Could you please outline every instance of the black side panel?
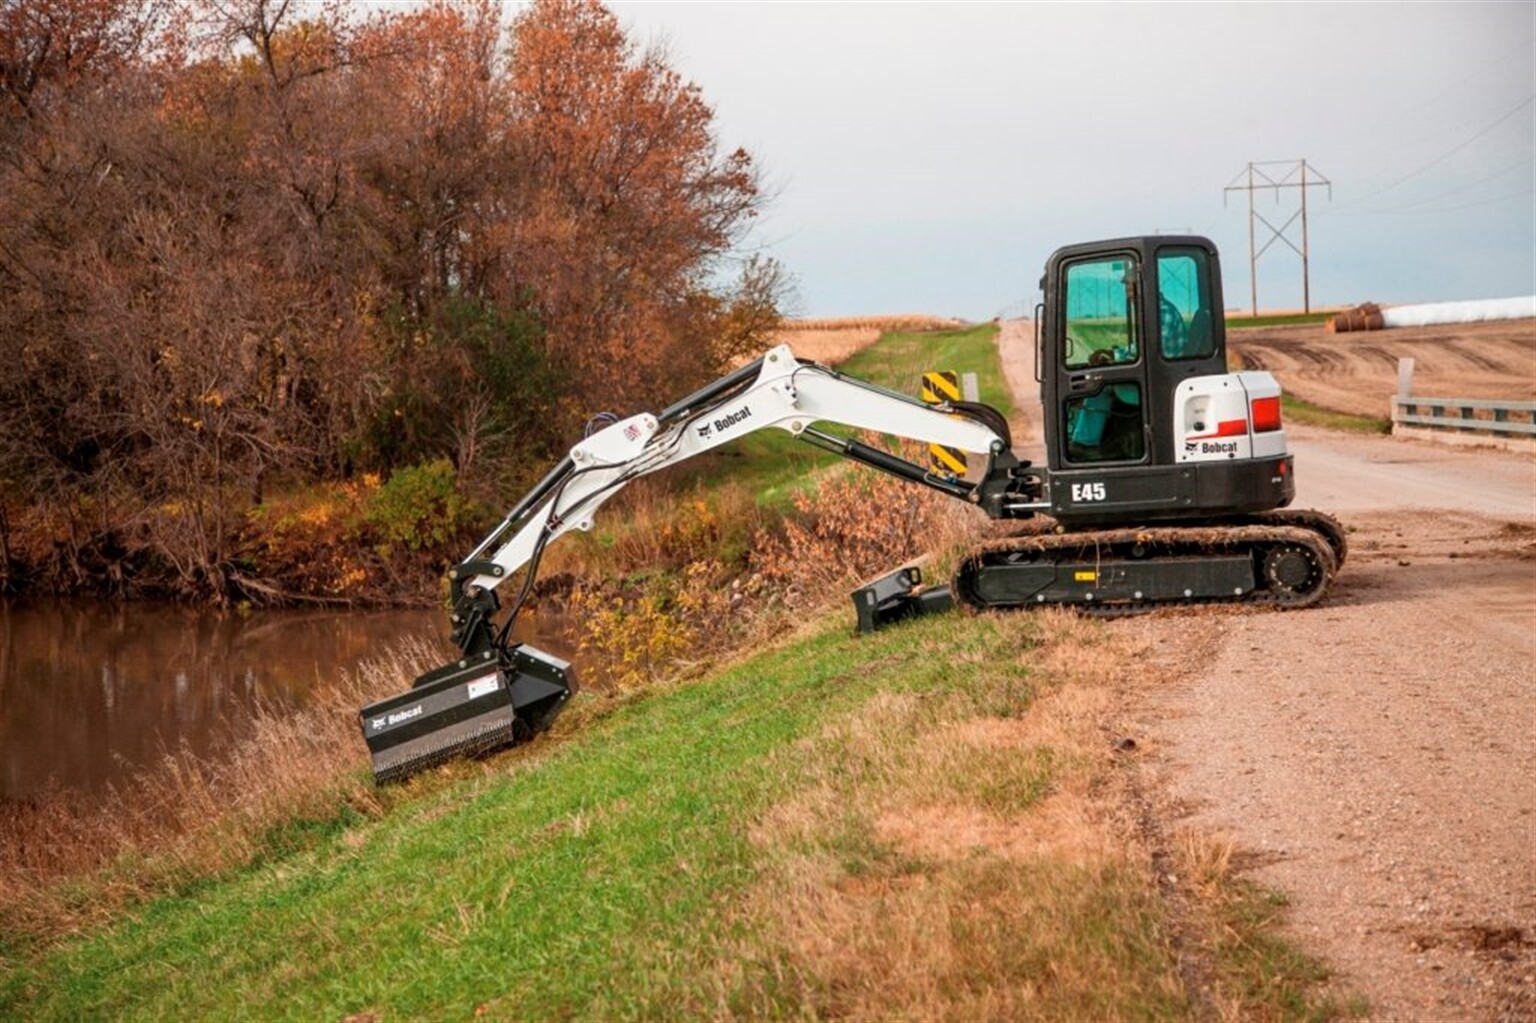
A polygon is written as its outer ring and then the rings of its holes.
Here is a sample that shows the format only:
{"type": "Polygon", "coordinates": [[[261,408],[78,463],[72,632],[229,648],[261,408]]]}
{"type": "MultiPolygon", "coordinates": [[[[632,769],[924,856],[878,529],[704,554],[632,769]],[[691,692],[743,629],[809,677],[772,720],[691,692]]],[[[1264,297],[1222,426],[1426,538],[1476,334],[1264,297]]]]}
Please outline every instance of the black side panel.
{"type": "Polygon", "coordinates": [[[1050,479],[1051,515],[1067,526],[1130,524],[1136,522],[1202,520],[1287,507],[1295,497],[1295,486],[1292,455],[1279,458],[1234,462],[1187,463],[1180,466],[1130,466],[1052,473],[1050,479]]]}
{"type": "Polygon", "coordinates": [[[1138,560],[1053,561],[1045,560],[993,564],[977,577],[973,596],[988,607],[1005,607],[1035,604],[1088,604],[1111,602],[1167,602],[1180,600],[1240,597],[1251,592],[1260,584],[1253,557],[1243,554],[1197,558],[1149,558],[1138,560]]]}

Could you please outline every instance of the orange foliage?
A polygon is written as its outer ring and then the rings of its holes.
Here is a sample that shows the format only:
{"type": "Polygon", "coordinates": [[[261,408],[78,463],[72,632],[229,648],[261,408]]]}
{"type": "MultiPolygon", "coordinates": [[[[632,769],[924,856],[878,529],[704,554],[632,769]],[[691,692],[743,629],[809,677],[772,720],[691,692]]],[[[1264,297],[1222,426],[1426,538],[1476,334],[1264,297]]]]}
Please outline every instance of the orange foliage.
{"type": "MultiPolygon", "coordinates": [[[[924,553],[942,550],[960,540],[979,536],[986,527],[985,520],[963,503],[894,478],[862,471],[833,473],[824,476],[813,491],[795,497],[797,516],[786,523],[782,533],[761,532],[755,544],[752,565],[763,584],[790,608],[813,607],[878,574],[892,570],[924,553]]],[[[908,451],[906,457],[922,458],[920,454],[908,451]]]]}
{"type": "Polygon", "coordinates": [[[663,400],[718,370],[707,339],[720,308],[700,300],[699,269],[728,250],[760,202],[752,160],[743,149],[719,156],[713,134],[713,114],[697,86],[682,79],[656,50],[637,52],[611,13],[593,0],[549,0],[534,5],[514,21],[510,76],[518,168],[527,185],[517,204],[513,250],[521,256],[522,282],[533,288],[552,343],[567,354],[585,391],[608,407],[628,408],[663,400]]]}
{"type": "Polygon", "coordinates": [[[747,153],[718,151],[710,106],[655,50],[638,51],[610,12],[592,0],[542,0],[523,10],[505,33],[496,2],[440,3],[360,17],[342,5],[256,0],[196,7],[169,0],[34,0],[0,4],[0,365],[0,497],[91,510],[71,539],[70,563],[86,565],[88,551],[112,551],[119,575],[145,588],[230,600],[241,521],[273,491],[450,456],[457,472],[509,479],[484,467],[490,452],[517,470],[568,444],[588,412],[660,405],[720,372],[735,351],[765,345],[783,278],[771,261],[750,261],[736,285],[718,285],[717,262],[734,247],[762,200],[747,153]]]}

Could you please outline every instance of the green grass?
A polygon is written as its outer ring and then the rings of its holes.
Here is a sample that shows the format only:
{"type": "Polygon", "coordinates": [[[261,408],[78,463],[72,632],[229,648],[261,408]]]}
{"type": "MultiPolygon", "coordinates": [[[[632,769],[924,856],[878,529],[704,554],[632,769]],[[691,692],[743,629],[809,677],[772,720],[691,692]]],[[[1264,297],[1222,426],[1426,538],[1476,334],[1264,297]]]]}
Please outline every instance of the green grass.
{"type": "MultiPolygon", "coordinates": [[[[1179,983],[1168,913],[1137,859],[1042,852],[1024,860],[975,850],[944,858],[903,846],[881,830],[893,811],[963,808],[1021,821],[1061,786],[1076,793],[1102,786],[1102,762],[1074,747],[967,744],[961,725],[977,717],[1023,725],[1042,696],[1065,684],[1034,666],[1043,616],[939,615],[856,638],[839,616],[694,683],[619,702],[582,696],[550,735],[478,766],[461,763],[398,794],[379,819],[350,812],[273,829],[257,863],[141,906],[109,927],[44,948],[11,947],[0,956],[0,1018],[340,1019],[361,1012],[381,1018],[635,1018],[1021,1015],[1051,1018],[1189,1018],[1198,1005],[1179,983]],[[891,959],[917,948],[924,977],[893,976],[891,959]]],[[[1241,950],[1222,956],[1223,984],[1285,1017],[1312,1017],[1313,965],[1272,939],[1272,912],[1245,925],[1241,950]]]]}
{"type": "Polygon", "coordinates": [[[1391,423],[1388,419],[1338,412],[1315,405],[1289,394],[1282,394],[1281,402],[1283,421],[1291,422],[1347,432],[1370,434],[1391,434],[1391,423]]]}
{"type": "Polygon", "coordinates": [[[960,374],[973,373],[977,375],[980,400],[996,408],[1006,416],[1012,412],[1012,400],[1006,388],[995,340],[997,327],[991,323],[957,330],[887,334],[876,344],[854,355],[838,368],[847,373],[891,389],[916,396],[920,391],[922,373],[929,371],[953,371],[960,374]]]}
{"type": "Polygon", "coordinates": [[[1330,312],[1247,316],[1228,316],[1225,321],[1228,330],[1275,326],[1319,324],[1324,323],[1336,313],[1330,312]]]}
{"type": "Polygon", "coordinates": [[[802,761],[818,751],[791,747],[879,694],[920,693],[937,709],[944,699],[1012,692],[1027,700],[1026,668],[1014,657],[1020,624],[947,616],[855,640],[840,621],[707,680],[579,722],[498,761],[498,771],[431,792],[380,820],[294,824],[294,835],[272,837],[271,854],[259,865],[149,905],[114,927],[21,962],[4,963],[0,979],[0,1015],[12,1018],[334,1018],[369,1010],[389,1018],[468,1017],[482,1004],[519,1017],[699,1015],[751,988],[772,1014],[794,1015],[793,995],[772,995],[769,977],[755,974],[722,981],[715,968],[720,949],[750,939],[751,916],[732,911],[760,873],[749,830],[766,809],[800,791],[802,761]],[[957,674],[939,657],[913,661],[910,652],[927,644],[967,657],[977,669],[957,674]]]}

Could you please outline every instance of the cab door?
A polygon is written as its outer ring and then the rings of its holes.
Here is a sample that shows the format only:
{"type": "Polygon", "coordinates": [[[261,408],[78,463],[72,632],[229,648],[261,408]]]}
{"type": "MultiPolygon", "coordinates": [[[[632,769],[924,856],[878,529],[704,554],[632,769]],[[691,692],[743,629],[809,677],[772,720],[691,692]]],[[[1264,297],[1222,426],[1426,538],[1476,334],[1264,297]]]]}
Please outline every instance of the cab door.
{"type": "Polygon", "coordinates": [[[1061,461],[1052,467],[1067,470],[1145,464],[1150,458],[1147,365],[1139,292],[1142,279],[1142,262],[1134,250],[1091,253],[1064,261],[1056,275],[1059,346],[1051,371],[1055,385],[1051,411],[1057,440],[1051,453],[1061,461]]]}

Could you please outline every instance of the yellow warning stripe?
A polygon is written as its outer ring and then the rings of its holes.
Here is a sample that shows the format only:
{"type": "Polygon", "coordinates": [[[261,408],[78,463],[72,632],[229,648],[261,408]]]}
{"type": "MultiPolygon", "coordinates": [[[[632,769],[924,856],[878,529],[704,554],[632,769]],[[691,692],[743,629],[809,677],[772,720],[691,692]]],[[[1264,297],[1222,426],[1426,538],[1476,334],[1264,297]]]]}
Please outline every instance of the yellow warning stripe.
{"type": "Polygon", "coordinates": [[[934,468],[940,471],[952,472],[957,475],[964,475],[967,470],[966,454],[962,451],[937,444],[930,444],[930,454],[934,468]]]}
{"type": "Polygon", "coordinates": [[[922,400],[929,403],[940,403],[946,401],[959,401],[962,395],[957,372],[949,371],[942,372],[929,372],[924,374],[922,390],[922,400]]]}

